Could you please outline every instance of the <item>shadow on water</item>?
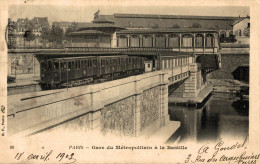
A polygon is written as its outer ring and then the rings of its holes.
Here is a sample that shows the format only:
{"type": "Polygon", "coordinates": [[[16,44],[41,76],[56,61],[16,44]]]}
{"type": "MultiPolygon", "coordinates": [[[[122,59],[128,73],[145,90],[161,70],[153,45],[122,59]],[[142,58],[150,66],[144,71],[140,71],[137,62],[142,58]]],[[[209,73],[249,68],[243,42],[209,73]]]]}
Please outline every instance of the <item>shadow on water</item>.
{"type": "Polygon", "coordinates": [[[215,141],[222,137],[222,136],[232,134],[230,135],[244,136],[248,134],[248,113],[249,109],[248,102],[240,99],[234,95],[226,94],[214,94],[206,98],[203,103],[198,105],[197,107],[178,105],[169,104],[169,109],[170,119],[176,121],[181,121],[181,126],[177,132],[168,140],[168,143],[174,142],[176,140],[177,136],[180,137],[180,142],[188,141],[194,141],[198,142],[203,141],[215,141]]]}

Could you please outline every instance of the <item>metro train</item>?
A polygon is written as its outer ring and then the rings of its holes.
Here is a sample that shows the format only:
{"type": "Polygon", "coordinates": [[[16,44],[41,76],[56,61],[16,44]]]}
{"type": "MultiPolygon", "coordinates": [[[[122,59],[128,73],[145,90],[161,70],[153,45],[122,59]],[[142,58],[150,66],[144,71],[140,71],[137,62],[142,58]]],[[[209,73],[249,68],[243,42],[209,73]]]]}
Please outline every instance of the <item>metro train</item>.
{"type": "Polygon", "coordinates": [[[71,87],[103,81],[116,79],[132,75],[143,73],[145,71],[144,64],[145,58],[143,57],[131,56],[122,55],[118,56],[96,56],[74,57],[67,57],[46,59],[40,62],[40,71],[41,83],[42,87],[46,88],[50,88],[71,87]]]}

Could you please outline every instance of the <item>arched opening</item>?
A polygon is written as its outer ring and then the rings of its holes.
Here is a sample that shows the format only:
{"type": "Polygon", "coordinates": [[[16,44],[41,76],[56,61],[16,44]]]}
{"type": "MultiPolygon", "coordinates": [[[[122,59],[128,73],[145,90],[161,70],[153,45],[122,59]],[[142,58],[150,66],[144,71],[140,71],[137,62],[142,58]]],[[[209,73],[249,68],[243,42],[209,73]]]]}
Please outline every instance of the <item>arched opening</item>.
{"type": "Polygon", "coordinates": [[[182,47],[193,47],[193,36],[190,34],[184,34],[182,37],[182,47]]]}
{"type": "Polygon", "coordinates": [[[204,46],[203,35],[201,34],[196,34],[195,39],[195,47],[200,48],[202,48],[204,46]]]}
{"type": "Polygon", "coordinates": [[[233,37],[233,33],[232,29],[229,33],[229,36],[232,37],[233,37]]]}
{"type": "Polygon", "coordinates": [[[174,34],[170,35],[169,36],[169,47],[174,48],[179,47],[179,36],[174,34]]]}
{"type": "Polygon", "coordinates": [[[156,35],[155,44],[157,48],[165,48],[166,46],[166,39],[164,35],[156,35]]]}
{"type": "Polygon", "coordinates": [[[153,39],[151,35],[144,35],[143,38],[143,47],[153,47],[153,39]]]}
{"type": "Polygon", "coordinates": [[[219,36],[220,42],[223,42],[223,40],[226,36],[226,32],[224,31],[220,31],[219,36]]]}
{"type": "Polygon", "coordinates": [[[213,40],[214,42],[214,36],[211,34],[207,34],[206,37],[206,42],[205,40],[206,44],[206,47],[214,47],[213,40]]]}
{"type": "Polygon", "coordinates": [[[122,35],[121,35],[117,37],[117,47],[128,47],[128,38],[126,36],[122,35]]]}
{"type": "Polygon", "coordinates": [[[130,47],[140,47],[140,40],[138,35],[131,35],[130,38],[130,47]]]}

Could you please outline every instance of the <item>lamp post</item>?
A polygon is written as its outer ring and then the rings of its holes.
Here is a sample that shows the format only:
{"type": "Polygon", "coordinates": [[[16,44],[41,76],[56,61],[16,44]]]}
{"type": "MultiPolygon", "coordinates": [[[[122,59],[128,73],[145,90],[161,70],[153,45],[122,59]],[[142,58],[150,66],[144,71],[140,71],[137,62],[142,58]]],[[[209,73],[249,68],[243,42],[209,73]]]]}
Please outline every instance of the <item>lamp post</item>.
{"type": "Polygon", "coordinates": [[[14,62],[15,66],[14,64],[15,74],[15,84],[16,82],[16,71],[18,62],[18,58],[16,56],[14,62]]]}
{"type": "Polygon", "coordinates": [[[68,72],[69,70],[67,65],[67,67],[67,92],[68,90],[68,72]]]}

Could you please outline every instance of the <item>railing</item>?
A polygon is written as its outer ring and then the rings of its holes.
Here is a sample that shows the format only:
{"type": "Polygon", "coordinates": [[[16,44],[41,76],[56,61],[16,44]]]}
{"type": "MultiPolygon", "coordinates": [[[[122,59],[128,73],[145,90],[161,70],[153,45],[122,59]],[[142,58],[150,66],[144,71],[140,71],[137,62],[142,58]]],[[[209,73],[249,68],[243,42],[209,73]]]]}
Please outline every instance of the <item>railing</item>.
{"type": "Polygon", "coordinates": [[[219,51],[217,47],[212,47],[198,48],[188,47],[164,48],[148,48],[142,47],[132,48],[116,48],[98,47],[66,47],[65,50],[65,52],[140,52],[157,51],[172,51],[187,52],[191,52],[196,53],[194,52],[211,53],[218,53],[218,51],[219,51]]]}

